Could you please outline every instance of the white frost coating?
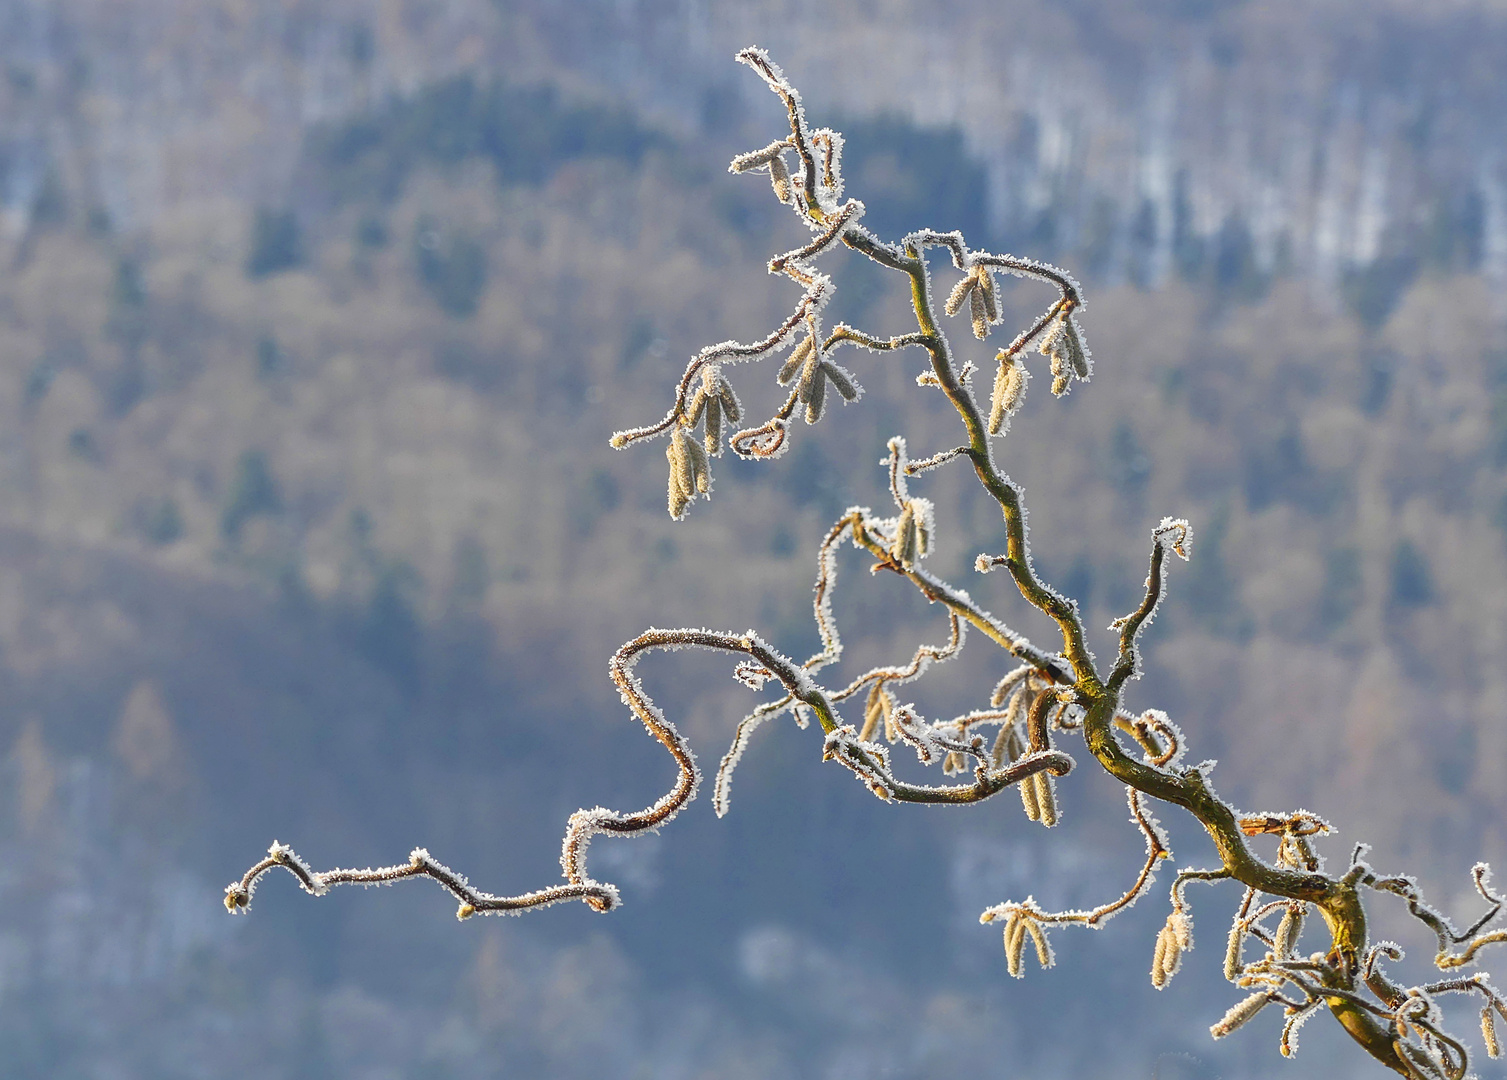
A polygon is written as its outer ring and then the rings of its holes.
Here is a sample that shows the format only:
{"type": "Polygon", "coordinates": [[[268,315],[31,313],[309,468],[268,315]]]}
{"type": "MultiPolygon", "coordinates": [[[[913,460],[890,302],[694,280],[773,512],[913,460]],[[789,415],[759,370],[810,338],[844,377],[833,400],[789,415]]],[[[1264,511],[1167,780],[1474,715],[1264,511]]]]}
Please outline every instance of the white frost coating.
{"type": "Polygon", "coordinates": [[[932,765],[940,759],[945,749],[937,739],[937,732],[933,725],[925,723],[912,704],[906,703],[895,707],[892,712],[895,726],[902,739],[915,750],[919,761],[924,765],[932,765]]]}
{"type": "Polygon", "coordinates": [[[824,127],[811,132],[812,147],[817,153],[819,195],[824,207],[836,206],[843,193],[844,183],[841,170],[841,164],[844,138],[840,132],[824,127]]]}
{"type": "Polygon", "coordinates": [[[1259,991],[1240,1001],[1227,1012],[1224,1017],[1210,1028],[1211,1036],[1217,1040],[1227,1036],[1248,1022],[1274,999],[1268,991],[1259,991]]]}
{"type": "Polygon", "coordinates": [[[1173,755],[1163,764],[1166,768],[1175,769],[1179,766],[1187,750],[1188,742],[1182,731],[1170,718],[1164,711],[1157,709],[1147,709],[1143,715],[1149,715],[1154,717],[1156,724],[1170,732],[1175,745],[1173,755]]]}
{"type": "Polygon", "coordinates": [[[773,142],[761,150],[747,152],[735,156],[729,164],[728,171],[736,174],[759,168],[767,168],[773,159],[792,149],[789,139],[785,138],[773,142]]]}
{"type": "Polygon", "coordinates": [[[717,817],[724,817],[730,811],[730,791],[733,774],[745,751],[754,732],[766,722],[791,709],[794,704],[794,697],[787,695],[778,701],[761,705],[738,724],[732,744],[720,763],[714,782],[713,793],[713,806],[717,817]]]}
{"type": "Polygon", "coordinates": [[[1092,354],[1075,310],[1069,313],[1067,321],[1070,333],[1076,338],[1076,351],[1081,357],[1083,369],[1078,378],[1085,383],[1091,379],[1093,370],[1092,354]]]}
{"type": "Polygon", "coordinates": [[[1289,1015],[1284,1026],[1281,1046],[1283,1055],[1289,1058],[1296,1055],[1298,1048],[1298,1036],[1299,1030],[1307,1020],[1317,1013],[1324,1003],[1321,998],[1293,1014],[1289,1015]]]}

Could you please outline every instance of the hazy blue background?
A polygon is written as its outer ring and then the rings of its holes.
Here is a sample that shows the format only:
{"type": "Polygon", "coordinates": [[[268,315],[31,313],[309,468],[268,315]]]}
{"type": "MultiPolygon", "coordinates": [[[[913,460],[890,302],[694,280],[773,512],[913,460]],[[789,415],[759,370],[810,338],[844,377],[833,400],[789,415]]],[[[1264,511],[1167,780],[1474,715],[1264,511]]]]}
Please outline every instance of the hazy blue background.
{"type": "MultiPolygon", "coordinates": [[[[645,806],[670,784],[671,765],[615,699],[604,666],[616,645],[649,625],[753,626],[791,652],[809,651],[814,543],[846,505],[884,500],[879,456],[899,431],[919,455],[957,444],[955,419],[913,380],[920,358],[852,356],[866,398],[834,413],[773,465],[718,462],[716,499],[670,523],[659,447],[610,451],[610,431],[660,417],[687,356],[708,341],[763,336],[797,299],[763,264],[805,235],[757,177],[728,176],[725,161],[782,133],[780,104],[731,54],[762,43],[803,89],[812,120],[848,132],[848,188],[882,234],[961,226],[974,244],[1060,261],[1085,281],[1095,379],[1054,403],[1040,379],[999,455],[1027,491],[1038,565],[1103,627],[1135,602],[1152,525],[1169,513],[1196,523],[1195,560],[1178,568],[1133,705],[1166,707],[1241,807],[1317,810],[1339,825],[1331,858],[1368,839],[1379,868],[1414,871],[1451,912],[1474,913],[1468,866],[1507,858],[1507,139],[1507,3],[1191,0],[933,3],[459,0],[0,0],[0,1077],[496,1077],[1370,1076],[1378,1072],[1321,1016],[1293,1064],[1278,1057],[1273,1016],[1216,1045],[1206,1031],[1235,998],[1217,975],[1233,890],[1194,893],[1198,948],[1160,995],[1146,977],[1166,889],[1099,933],[1058,933],[1058,968],[1013,981],[980,909],[1011,897],[1087,906],[1120,893],[1142,856],[1120,792],[1085,768],[1061,785],[1064,824],[1047,834],[1009,796],[964,812],[880,805],[789,722],[763,731],[742,765],[729,818],[700,801],[657,838],[595,845],[593,870],[623,886],[625,907],[605,918],[579,907],[463,924],[428,884],[313,900],[272,876],[247,919],[224,914],[220,891],[277,838],[322,867],[400,862],[418,844],[498,893],[555,881],[560,831],[578,805],[645,806]]],[[[939,506],[937,568],[1043,643],[1054,635],[1000,580],[971,574],[973,555],[1000,547],[999,519],[958,469],[915,484],[939,506]]],[[[712,766],[754,698],[712,657],[644,662],[646,683],[712,766]]],[[[852,562],[839,588],[852,672],[941,636],[938,614],[852,562]]],[[[834,314],[879,333],[905,327],[902,289],[840,252],[834,314]]],[[[915,693],[928,716],[978,705],[1005,665],[980,641],[915,693]]],[[[1186,819],[1166,811],[1181,866],[1210,856],[1186,819]]],[[[734,375],[756,413],[777,400],[767,370],[734,375]]],[[[1427,943],[1380,904],[1377,930],[1424,954],[1427,943]]],[[[1020,284],[1005,305],[1025,320],[1048,298],[1020,284]]]]}

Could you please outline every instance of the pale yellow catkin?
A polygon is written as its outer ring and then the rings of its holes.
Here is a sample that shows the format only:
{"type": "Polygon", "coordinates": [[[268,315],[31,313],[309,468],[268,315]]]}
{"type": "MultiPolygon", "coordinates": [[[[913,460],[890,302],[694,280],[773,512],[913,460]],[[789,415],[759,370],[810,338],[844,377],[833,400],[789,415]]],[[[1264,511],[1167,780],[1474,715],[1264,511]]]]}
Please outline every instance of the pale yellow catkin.
{"type": "Polygon", "coordinates": [[[1026,932],[1026,919],[1017,913],[1007,924],[1004,934],[1008,973],[1013,977],[1020,977],[1022,973],[1022,964],[1026,932]]]}
{"type": "Polygon", "coordinates": [[[708,492],[710,487],[710,476],[708,460],[705,449],[694,437],[687,436],[684,440],[686,455],[691,465],[692,475],[692,480],[695,490],[704,494],[708,492]]]}
{"type": "Polygon", "coordinates": [[[1032,939],[1039,964],[1044,969],[1053,966],[1053,958],[1043,930],[1035,920],[1026,920],[1027,929],[1032,939]]]}
{"type": "Polygon", "coordinates": [[[1030,679],[1023,682],[1012,697],[1007,711],[1005,724],[1017,733],[1017,742],[1019,739],[1019,723],[1025,713],[1031,699],[1030,679]]]}
{"type": "Polygon", "coordinates": [[[697,389],[688,406],[684,422],[689,426],[694,427],[700,420],[707,401],[707,392],[705,386],[697,389]]]}
{"type": "Polygon", "coordinates": [[[1245,930],[1241,920],[1237,918],[1232,927],[1227,944],[1227,950],[1225,958],[1224,975],[1227,981],[1233,982],[1238,978],[1243,966],[1243,949],[1245,930]]]}
{"type": "Polygon", "coordinates": [[[801,370],[798,388],[798,400],[803,403],[809,402],[814,384],[819,376],[825,378],[822,369],[822,357],[813,344],[812,349],[808,350],[801,370]]]}
{"type": "Polygon", "coordinates": [[[1007,761],[1012,762],[1018,758],[1023,750],[1017,731],[1013,723],[1007,722],[1000,730],[991,751],[991,764],[996,769],[1001,768],[1007,761]]]}
{"type": "Polygon", "coordinates": [[[989,320],[981,286],[975,287],[970,294],[970,314],[973,333],[977,339],[982,340],[987,338],[989,330],[989,320]]]}
{"type": "Polygon", "coordinates": [[[1047,828],[1053,827],[1057,823],[1058,815],[1054,791],[1054,779],[1048,771],[1044,770],[1034,774],[1037,782],[1037,799],[1040,812],[1040,821],[1047,828]]]}
{"type": "Polygon", "coordinates": [[[1035,773],[1020,782],[1019,787],[1025,813],[1029,820],[1038,821],[1041,817],[1041,811],[1038,800],[1038,790],[1035,780],[1035,773]]]}
{"type": "Polygon", "coordinates": [[[720,456],[723,447],[722,436],[723,405],[721,397],[716,394],[709,396],[705,409],[705,419],[706,445],[708,453],[712,456],[720,456]]]}
{"type": "Polygon", "coordinates": [[[1495,1026],[1495,1021],[1492,1007],[1489,1005],[1482,1010],[1481,1024],[1483,1040],[1489,1057],[1495,1060],[1501,1056],[1501,1049],[1495,1026]]]}
{"type": "Polygon", "coordinates": [[[883,692],[881,683],[877,683],[870,691],[865,704],[864,719],[864,725],[859,735],[860,741],[871,741],[884,712],[882,697],[883,692]]]}
{"type": "Polygon", "coordinates": [[[998,322],[1000,318],[998,307],[996,289],[992,272],[986,268],[980,267],[977,271],[979,279],[979,288],[985,307],[986,317],[991,324],[998,322]]]}
{"type": "Polygon", "coordinates": [[[978,284],[977,277],[970,275],[957,282],[944,305],[944,311],[949,316],[956,315],[978,284]]]}
{"type": "Polygon", "coordinates": [[[778,200],[782,203],[789,203],[791,199],[791,186],[789,170],[782,157],[777,155],[769,161],[769,166],[772,188],[778,200]]]}
{"type": "Polygon", "coordinates": [[[895,721],[895,704],[890,695],[886,694],[881,698],[884,723],[884,737],[886,741],[892,744],[898,741],[900,737],[900,733],[895,721]]]}
{"type": "Polygon", "coordinates": [[[1289,904],[1279,923],[1274,940],[1274,949],[1277,959],[1284,960],[1291,957],[1301,934],[1303,919],[1303,907],[1297,904],[1289,904]]]}
{"type": "Polygon", "coordinates": [[[913,561],[915,553],[915,530],[914,526],[915,516],[913,505],[907,501],[899,517],[891,550],[892,557],[902,565],[908,565],[913,561]]]}
{"type": "Polygon", "coordinates": [[[814,346],[812,337],[807,337],[795,346],[790,355],[777,373],[777,382],[781,385],[788,385],[797,374],[803,370],[806,360],[814,346]]]}
{"type": "Polygon", "coordinates": [[[679,477],[682,489],[689,494],[695,491],[695,472],[688,448],[688,441],[683,428],[677,425],[672,433],[671,446],[671,462],[679,477]]]}
{"type": "Polygon", "coordinates": [[[1169,980],[1179,969],[1182,947],[1178,934],[1169,923],[1163,930],[1166,938],[1166,945],[1162,960],[1165,980],[1169,980]]]}
{"type": "Polygon", "coordinates": [[[1038,344],[1038,350],[1041,355],[1051,358],[1056,358],[1064,352],[1063,330],[1065,318],[1060,312],[1045,329],[1041,335],[1038,344]]]}
{"type": "Polygon", "coordinates": [[[723,414],[730,423],[738,423],[741,419],[741,409],[738,400],[729,383],[724,380],[720,383],[719,396],[721,401],[723,414]]]}
{"type": "Polygon", "coordinates": [[[1026,384],[1026,372],[1023,365],[1001,353],[1001,361],[997,373],[993,391],[988,429],[991,435],[1001,435],[1005,421],[1018,407],[1023,396],[1026,384]]]}
{"type": "Polygon", "coordinates": [[[1268,992],[1262,991],[1251,995],[1239,1002],[1228,1011],[1222,1019],[1210,1028],[1211,1035],[1216,1039],[1224,1038],[1252,1019],[1272,1000],[1268,992]]]}
{"type": "Polygon", "coordinates": [[[823,414],[828,380],[827,373],[828,365],[822,364],[811,365],[814,370],[810,385],[809,394],[805,402],[806,406],[805,417],[807,424],[816,424],[823,414]]]}
{"type": "Polygon", "coordinates": [[[1021,668],[1004,676],[996,685],[990,696],[990,706],[995,709],[1003,705],[1009,695],[1027,674],[1021,668]]]}
{"type": "Polygon", "coordinates": [[[859,391],[857,386],[843,369],[828,361],[823,361],[822,365],[828,378],[845,401],[851,402],[856,400],[859,391]]]}
{"type": "Polygon", "coordinates": [[[1072,319],[1068,318],[1065,323],[1065,331],[1068,357],[1074,373],[1080,380],[1087,380],[1090,376],[1090,369],[1088,357],[1075,324],[1072,319]]]}
{"type": "Polygon", "coordinates": [[[1167,978],[1165,959],[1168,943],[1168,936],[1164,926],[1158,933],[1155,941],[1153,959],[1150,972],[1151,980],[1154,987],[1159,990],[1166,986],[1167,978]]]}
{"type": "Polygon", "coordinates": [[[672,517],[677,518],[681,517],[691,498],[691,491],[683,482],[684,451],[673,437],[666,451],[670,466],[668,489],[668,508],[672,517]]]}

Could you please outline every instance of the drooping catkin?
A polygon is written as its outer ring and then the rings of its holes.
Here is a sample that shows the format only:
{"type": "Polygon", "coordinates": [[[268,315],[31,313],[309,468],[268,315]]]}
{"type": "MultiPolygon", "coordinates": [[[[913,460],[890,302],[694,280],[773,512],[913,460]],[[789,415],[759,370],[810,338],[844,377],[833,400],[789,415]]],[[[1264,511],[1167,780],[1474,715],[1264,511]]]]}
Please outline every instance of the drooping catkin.
{"type": "Polygon", "coordinates": [[[1041,810],[1038,798],[1038,790],[1035,780],[1036,774],[1032,774],[1022,780],[1019,785],[1024,810],[1029,820],[1036,821],[1041,820],[1041,810]]]}
{"type": "Polygon", "coordinates": [[[1277,960],[1285,960],[1292,956],[1301,933],[1304,916],[1304,905],[1294,903],[1288,905],[1279,923],[1274,940],[1274,951],[1277,960]]]}
{"type": "Polygon", "coordinates": [[[1160,989],[1178,972],[1183,952],[1192,948],[1191,921],[1181,912],[1174,909],[1159,932],[1152,970],[1153,985],[1160,989]]]}
{"type": "Polygon", "coordinates": [[[687,458],[690,463],[694,490],[704,494],[710,490],[710,477],[709,466],[706,452],[702,445],[693,437],[687,435],[683,440],[687,458]]]}
{"type": "Polygon", "coordinates": [[[782,155],[776,155],[770,159],[768,164],[772,187],[774,193],[779,202],[787,204],[791,201],[792,189],[789,171],[782,155]]]}
{"type": "Polygon", "coordinates": [[[828,378],[847,403],[856,400],[860,394],[861,389],[853,380],[848,372],[844,369],[830,361],[823,361],[822,365],[828,378]]]}
{"type": "Polygon", "coordinates": [[[1002,767],[1009,745],[1009,728],[1001,727],[991,748],[990,761],[991,767],[997,770],[1002,767]]]}
{"type": "Polygon", "coordinates": [[[987,314],[987,308],[983,295],[982,287],[976,286],[970,293],[970,313],[973,333],[977,339],[984,340],[988,337],[990,320],[987,314]]]}
{"type": "Polygon", "coordinates": [[[1169,916],[1167,925],[1175,937],[1182,951],[1190,951],[1193,947],[1192,920],[1185,910],[1174,910],[1169,916]]]}
{"type": "Polygon", "coordinates": [[[1068,320],[1065,313],[1059,313],[1042,335],[1038,348],[1041,354],[1050,358],[1050,370],[1053,377],[1052,392],[1054,396],[1061,396],[1068,391],[1073,374],[1073,362],[1069,359],[1068,320]]]}
{"type": "Polygon", "coordinates": [[[688,494],[681,488],[677,472],[672,469],[668,484],[668,509],[671,517],[678,520],[683,514],[690,500],[688,494]]]}
{"type": "Polygon", "coordinates": [[[868,694],[865,705],[864,718],[864,724],[859,736],[860,741],[872,741],[879,723],[885,714],[883,683],[877,681],[868,694]]]}
{"type": "Polygon", "coordinates": [[[1023,751],[1023,744],[1020,739],[1017,729],[1014,724],[1008,722],[1001,727],[991,752],[991,764],[996,769],[1001,768],[1005,763],[1017,760],[1023,751]]]}
{"type": "Polygon", "coordinates": [[[1224,977],[1231,982],[1235,982],[1243,969],[1243,949],[1245,934],[1245,928],[1242,920],[1237,916],[1233,924],[1228,940],[1224,968],[1224,977]]]}
{"type": "Polygon", "coordinates": [[[1171,977],[1179,971],[1182,952],[1182,944],[1174,928],[1169,924],[1163,931],[1166,937],[1166,944],[1162,960],[1164,976],[1164,981],[1170,981],[1171,977]]]}
{"type": "Polygon", "coordinates": [[[734,157],[729,166],[729,171],[735,173],[742,173],[766,165],[774,158],[782,154],[788,145],[788,140],[778,140],[760,150],[747,152],[734,157]]]}
{"type": "Polygon", "coordinates": [[[1239,1002],[1228,1011],[1222,1019],[1210,1028],[1211,1035],[1216,1039],[1224,1038],[1255,1017],[1272,999],[1269,992],[1262,991],[1251,995],[1239,1002]]]}
{"type": "Polygon", "coordinates": [[[811,400],[813,388],[818,378],[825,379],[821,355],[813,340],[811,349],[807,350],[800,374],[800,380],[798,386],[798,400],[804,404],[811,400]]]}
{"type": "Polygon", "coordinates": [[[1000,318],[998,307],[996,288],[992,272],[986,267],[979,267],[976,271],[979,281],[978,289],[984,303],[986,316],[989,323],[997,323],[1000,318]]]}
{"type": "Polygon", "coordinates": [[[909,500],[902,510],[897,523],[895,536],[891,548],[891,557],[903,566],[908,566],[914,561],[916,554],[915,507],[909,500]]]}
{"type": "Polygon", "coordinates": [[[1008,973],[1013,977],[1019,978],[1023,976],[1023,955],[1026,933],[1026,918],[1017,912],[1007,923],[1004,933],[1004,940],[1008,973]]]}
{"type": "Polygon", "coordinates": [[[741,421],[742,415],[741,405],[729,382],[724,379],[719,383],[719,395],[724,417],[731,423],[737,423],[741,421]]]}
{"type": "Polygon", "coordinates": [[[797,392],[798,400],[806,406],[806,423],[815,423],[820,417],[824,404],[827,379],[827,373],[820,348],[813,337],[808,339],[810,347],[804,351],[804,356],[797,392]]]}
{"type": "Polygon", "coordinates": [[[798,343],[777,373],[777,382],[781,385],[788,385],[803,369],[806,361],[814,346],[814,339],[808,336],[798,343]]]}
{"type": "Polygon", "coordinates": [[[1495,1025],[1495,1019],[1492,1008],[1489,1003],[1482,1011],[1481,1021],[1483,1041],[1489,1057],[1495,1060],[1501,1056],[1501,1049],[1495,1025]]]}
{"type": "MultiPolygon", "coordinates": [[[[1008,720],[1002,728],[994,746],[991,759],[995,768],[1000,768],[1006,761],[1014,762],[1024,753],[1025,745],[1020,735],[1018,726],[1008,720]]],[[[1017,694],[1023,697],[1026,691],[1022,688],[1017,694]]],[[[1016,700],[1012,698],[1012,708],[1016,700]]]]}
{"type": "Polygon", "coordinates": [[[1020,406],[1023,400],[1028,377],[1024,364],[1002,352],[993,391],[988,429],[991,436],[1005,433],[1009,418],[1020,406]]]}
{"type": "Polygon", "coordinates": [[[996,709],[1003,705],[1013,690],[1024,680],[1030,678],[1031,668],[1024,665],[1015,669],[1002,678],[991,693],[990,706],[996,709]]]}
{"type": "Polygon", "coordinates": [[[1054,779],[1051,773],[1046,770],[1034,774],[1037,785],[1037,798],[1041,823],[1048,828],[1055,826],[1058,820],[1058,813],[1054,790],[1054,779]]]}
{"type": "MultiPolygon", "coordinates": [[[[805,399],[805,419],[807,424],[814,424],[819,421],[824,409],[828,379],[827,370],[828,365],[818,364],[813,366],[813,375],[810,381],[808,395],[805,399]]],[[[803,388],[807,385],[803,381],[803,388]]]]}
{"type": "Polygon", "coordinates": [[[1091,369],[1089,357],[1074,319],[1069,314],[1064,323],[1064,328],[1068,357],[1074,375],[1081,380],[1086,380],[1090,377],[1091,369]]]}
{"type": "Polygon", "coordinates": [[[706,449],[710,456],[720,456],[723,446],[722,433],[723,407],[722,398],[718,395],[709,395],[705,408],[706,449]]]}
{"type": "Polygon", "coordinates": [[[1054,966],[1054,957],[1045,933],[1035,919],[1026,919],[1025,923],[1034,945],[1039,965],[1044,969],[1054,966]]]}
{"type": "Polygon", "coordinates": [[[673,518],[678,519],[683,515],[694,494],[694,481],[685,447],[685,441],[681,429],[677,426],[666,449],[667,458],[670,466],[668,490],[668,509],[673,518]]]}
{"type": "Polygon", "coordinates": [[[1164,926],[1158,933],[1155,941],[1153,959],[1150,972],[1151,981],[1154,987],[1159,990],[1165,987],[1168,978],[1165,960],[1169,944],[1169,936],[1164,926]]]}
{"type": "MultiPolygon", "coordinates": [[[[1029,679],[1022,683],[1011,698],[1006,714],[1005,725],[1017,734],[1015,738],[1019,739],[1019,722],[1024,715],[1032,696],[1032,691],[1029,679]]],[[[1021,753],[1024,749],[1025,744],[1021,743],[1021,753]]]]}
{"type": "MultiPolygon", "coordinates": [[[[931,534],[929,526],[930,516],[924,509],[918,509],[915,515],[916,545],[917,557],[922,559],[930,553],[931,534]]],[[[921,506],[930,505],[922,501],[921,506]]]]}
{"type": "Polygon", "coordinates": [[[687,426],[693,427],[698,424],[702,416],[707,400],[707,392],[704,385],[696,390],[688,405],[685,420],[687,426]]]}
{"type": "Polygon", "coordinates": [[[970,296],[978,284],[978,278],[971,274],[959,281],[954,287],[944,305],[944,311],[949,316],[954,316],[960,311],[963,304],[968,301],[970,296]]]}

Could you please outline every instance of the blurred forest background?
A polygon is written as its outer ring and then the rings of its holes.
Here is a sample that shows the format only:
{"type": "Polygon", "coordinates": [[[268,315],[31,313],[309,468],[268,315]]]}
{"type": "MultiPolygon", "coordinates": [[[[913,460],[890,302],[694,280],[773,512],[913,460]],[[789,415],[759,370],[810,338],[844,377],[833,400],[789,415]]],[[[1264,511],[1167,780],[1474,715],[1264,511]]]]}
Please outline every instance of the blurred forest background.
{"type": "MultiPolygon", "coordinates": [[[[885,439],[902,431],[918,454],[956,445],[955,418],[914,380],[919,356],[850,358],[870,394],[809,430],[773,465],[718,464],[715,500],[670,523],[659,448],[611,452],[609,432],[661,417],[687,355],[707,342],[763,335],[797,298],[763,264],[805,235],[759,179],[726,175],[727,158],[783,133],[780,105],[731,53],[762,43],[802,86],[813,121],[848,133],[848,187],[881,233],[962,227],[974,245],[1056,260],[1085,281],[1096,377],[1059,403],[1039,383],[1000,454],[1027,492],[1039,566],[1103,627],[1137,596],[1154,522],[1187,515],[1199,533],[1192,564],[1177,567],[1134,705],[1167,707],[1239,806],[1319,811],[1340,826],[1331,859],[1368,840],[1378,868],[1416,872],[1450,911],[1473,912],[1467,870],[1478,857],[1507,864],[1507,3],[1268,0],[851,0],[714,4],[701,0],[0,0],[0,1034],[4,1077],[788,1077],[1373,1075],[1329,1021],[1309,1024],[1296,1065],[1278,1058],[1273,1017],[1215,1045],[1206,1030],[1234,998],[1217,973],[1233,889],[1194,894],[1200,948],[1161,995],[1146,977],[1164,889],[1102,934],[1057,934],[1059,967],[1011,981],[983,906],[1032,893],[1046,904],[1091,904],[1121,891],[1142,854],[1118,790],[1082,769],[1061,786],[1065,822],[1050,834],[1026,822],[1013,795],[962,813],[880,805],[788,723],[760,733],[722,822],[700,801],[660,837],[594,847],[593,868],[624,886],[625,908],[605,919],[580,908],[456,925],[451,902],[424,885],[311,900],[273,876],[246,920],[226,917],[219,895],[276,837],[322,867],[398,862],[418,843],[498,893],[552,882],[565,816],[579,805],[644,806],[668,786],[670,765],[615,699],[604,666],[616,645],[648,625],[753,626],[800,655],[816,645],[808,611],[816,540],[846,505],[881,503],[885,439]]],[[[999,519],[959,467],[916,483],[939,507],[937,568],[1043,643],[1054,636],[998,578],[973,580],[973,554],[1000,547],[999,519]]],[[[646,661],[648,686],[712,764],[753,699],[714,658],[646,661]]],[[[892,582],[849,571],[839,589],[852,669],[938,639],[944,622],[892,582]]],[[[876,332],[905,326],[897,283],[840,252],[834,314],[876,332]]],[[[929,715],[976,706],[1005,665],[981,641],[915,693],[929,715]]],[[[1181,866],[1207,856],[1188,819],[1167,811],[1181,866]]],[[[769,370],[733,372],[755,412],[774,400],[769,370]]],[[[1380,904],[1377,929],[1424,955],[1427,944],[1380,904]]],[[[1048,298],[1020,284],[1005,301],[1023,319],[1048,298]]]]}

